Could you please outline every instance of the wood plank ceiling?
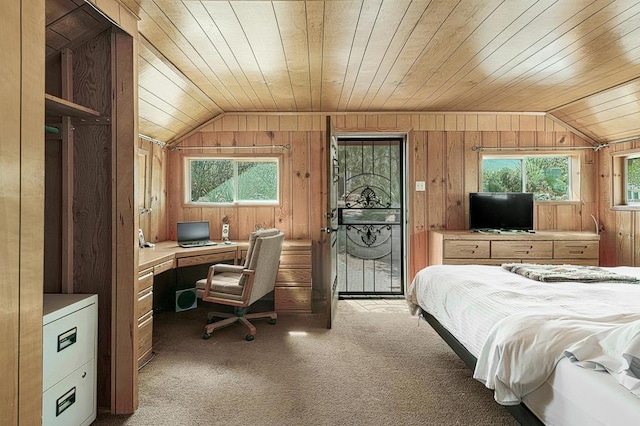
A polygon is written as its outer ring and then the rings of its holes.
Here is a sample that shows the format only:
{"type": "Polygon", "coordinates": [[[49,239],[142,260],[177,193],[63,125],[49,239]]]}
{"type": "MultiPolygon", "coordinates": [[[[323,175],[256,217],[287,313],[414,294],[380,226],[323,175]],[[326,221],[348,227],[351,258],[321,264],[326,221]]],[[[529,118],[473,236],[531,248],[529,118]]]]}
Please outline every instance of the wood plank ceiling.
{"type": "Polygon", "coordinates": [[[356,0],[310,1],[228,1],[120,0],[140,17],[139,28],[142,39],[139,56],[140,132],[163,141],[172,141],[222,112],[358,112],[405,111],[550,112],[598,143],[639,136],[640,81],[640,0],[544,0],[534,1],[486,0],[356,0]]]}

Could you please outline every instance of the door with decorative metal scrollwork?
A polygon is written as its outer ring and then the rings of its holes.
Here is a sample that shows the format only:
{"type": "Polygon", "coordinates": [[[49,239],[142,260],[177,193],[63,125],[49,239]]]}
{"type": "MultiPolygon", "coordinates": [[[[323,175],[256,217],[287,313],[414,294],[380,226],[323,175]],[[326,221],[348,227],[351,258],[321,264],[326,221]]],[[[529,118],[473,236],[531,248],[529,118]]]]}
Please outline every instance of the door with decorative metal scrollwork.
{"type": "Polygon", "coordinates": [[[338,138],[338,156],[340,167],[338,209],[338,272],[339,290],[341,296],[403,295],[404,291],[403,285],[404,267],[404,205],[403,138],[338,138]]]}

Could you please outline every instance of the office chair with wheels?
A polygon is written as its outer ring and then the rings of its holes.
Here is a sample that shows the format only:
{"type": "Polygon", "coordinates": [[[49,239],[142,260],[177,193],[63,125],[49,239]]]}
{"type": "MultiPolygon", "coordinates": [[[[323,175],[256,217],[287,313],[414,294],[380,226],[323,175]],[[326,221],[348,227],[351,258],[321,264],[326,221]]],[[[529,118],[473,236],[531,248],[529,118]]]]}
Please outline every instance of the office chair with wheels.
{"type": "Polygon", "coordinates": [[[246,259],[243,265],[217,264],[210,266],[207,278],[196,282],[197,295],[205,302],[209,302],[233,306],[235,310],[233,314],[218,312],[209,312],[203,338],[208,339],[214,330],[225,327],[239,321],[250,330],[245,339],[249,341],[254,339],[256,329],[248,320],[260,318],[270,318],[270,323],[275,324],[278,315],[273,311],[247,314],[247,308],[262,297],[274,290],[278,269],[284,234],[276,228],[254,231],[250,236],[246,259]],[[214,317],[224,318],[223,320],[212,322],[214,317]]]}

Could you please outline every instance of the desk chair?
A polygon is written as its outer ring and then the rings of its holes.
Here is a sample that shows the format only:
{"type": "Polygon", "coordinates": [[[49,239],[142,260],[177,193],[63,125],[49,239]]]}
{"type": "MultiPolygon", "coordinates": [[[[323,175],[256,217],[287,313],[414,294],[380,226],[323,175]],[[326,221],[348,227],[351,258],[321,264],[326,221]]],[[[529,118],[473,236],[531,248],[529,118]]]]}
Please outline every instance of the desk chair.
{"type": "Polygon", "coordinates": [[[250,236],[246,259],[244,265],[217,264],[210,266],[207,278],[196,282],[197,295],[205,302],[209,302],[234,306],[234,314],[215,312],[208,312],[203,339],[208,339],[214,330],[227,326],[239,321],[250,330],[245,339],[252,342],[257,329],[249,322],[250,319],[265,318],[271,318],[270,323],[275,325],[278,315],[274,312],[266,312],[247,314],[247,308],[257,300],[274,290],[284,235],[276,228],[252,232],[250,236]],[[216,322],[212,322],[214,317],[226,318],[216,322]]]}

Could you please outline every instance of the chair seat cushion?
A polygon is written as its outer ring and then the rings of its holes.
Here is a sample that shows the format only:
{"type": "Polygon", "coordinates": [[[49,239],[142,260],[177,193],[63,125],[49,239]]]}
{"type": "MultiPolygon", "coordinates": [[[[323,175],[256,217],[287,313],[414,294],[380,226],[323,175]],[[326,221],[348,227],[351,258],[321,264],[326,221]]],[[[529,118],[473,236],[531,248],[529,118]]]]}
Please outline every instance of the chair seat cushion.
{"type": "MultiPolygon", "coordinates": [[[[244,286],[240,285],[239,281],[242,274],[231,272],[223,272],[214,275],[211,282],[210,292],[213,293],[241,296],[244,288],[244,286]]],[[[196,282],[196,288],[200,298],[206,285],[206,279],[201,279],[196,282]]]]}

